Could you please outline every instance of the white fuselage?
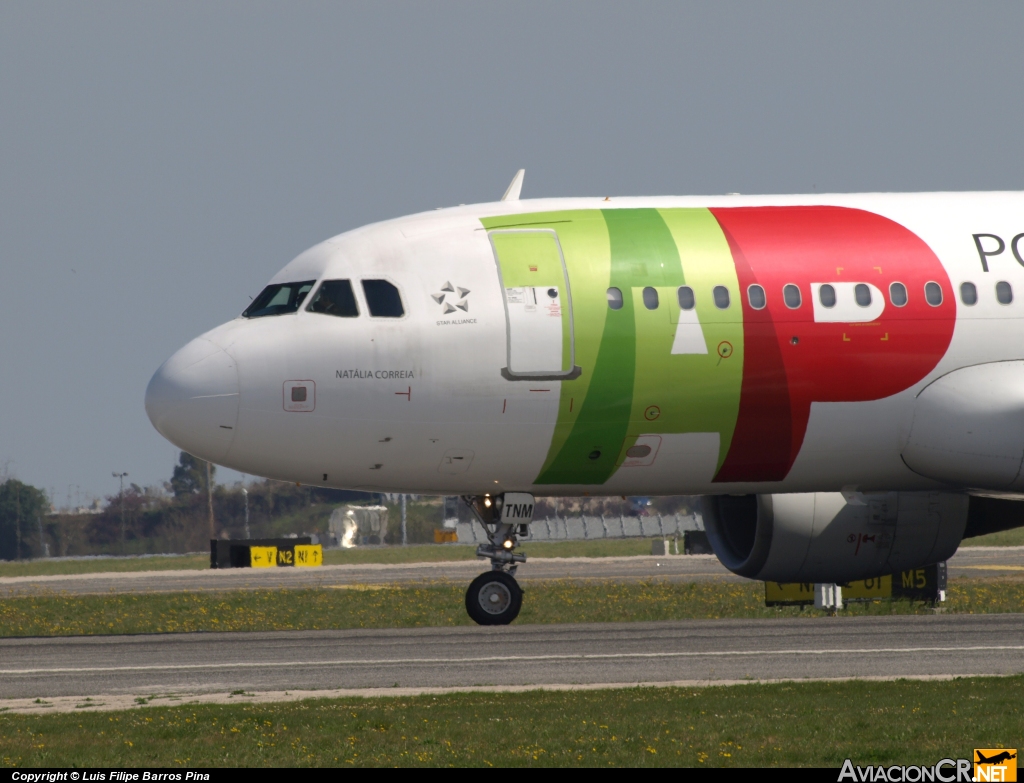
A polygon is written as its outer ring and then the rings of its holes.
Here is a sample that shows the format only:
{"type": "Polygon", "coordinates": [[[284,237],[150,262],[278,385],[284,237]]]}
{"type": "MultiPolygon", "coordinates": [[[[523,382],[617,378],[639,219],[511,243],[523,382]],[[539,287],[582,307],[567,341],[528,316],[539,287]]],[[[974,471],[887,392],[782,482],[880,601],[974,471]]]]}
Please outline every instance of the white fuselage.
{"type": "MultiPolygon", "coordinates": [[[[305,310],[259,318],[238,317],[202,335],[169,360],[155,375],[147,394],[147,409],[157,429],[175,444],[197,456],[246,473],[314,485],[363,490],[445,494],[474,494],[524,491],[539,495],[614,495],[819,492],[845,489],[914,491],[949,486],[950,478],[920,475],[903,459],[918,394],[933,381],[959,368],[1024,359],[1024,268],[1009,246],[1024,230],[1024,194],[1012,193],[853,195],[534,200],[458,207],[379,223],[339,235],[300,254],[270,282],[351,280],[360,315],[341,319],[305,310]],[[685,431],[638,437],[656,437],[658,451],[650,465],[623,457],[611,475],[599,483],[537,481],[552,453],[559,417],[575,415],[562,395],[567,378],[510,379],[503,371],[509,364],[508,305],[484,217],[589,210],[723,208],[823,205],[865,210],[899,224],[921,239],[936,254],[950,281],[943,295],[956,298],[955,325],[946,351],[933,368],[907,388],[879,399],[813,402],[799,452],[783,477],[767,481],[714,481],[724,453],[719,432],[685,431]],[[360,280],[389,280],[401,293],[404,316],[372,318],[360,280]],[[966,306],[958,293],[963,282],[975,283],[978,303],[966,306]],[[1002,305],[994,293],[997,281],[1011,285],[1013,301],[1002,305]],[[296,383],[309,390],[305,401],[288,398],[296,383]],[[437,302],[446,285],[456,292],[437,302]]],[[[574,307],[581,314],[573,326],[577,361],[584,375],[591,369],[583,360],[588,327],[576,302],[577,284],[570,271],[574,307]]],[[[827,280],[810,280],[802,296],[814,297],[827,280]]],[[[887,289],[871,282],[875,308],[887,289]]],[[[1016,474],[1004,488],[1020,488],[1016,474]]]]}

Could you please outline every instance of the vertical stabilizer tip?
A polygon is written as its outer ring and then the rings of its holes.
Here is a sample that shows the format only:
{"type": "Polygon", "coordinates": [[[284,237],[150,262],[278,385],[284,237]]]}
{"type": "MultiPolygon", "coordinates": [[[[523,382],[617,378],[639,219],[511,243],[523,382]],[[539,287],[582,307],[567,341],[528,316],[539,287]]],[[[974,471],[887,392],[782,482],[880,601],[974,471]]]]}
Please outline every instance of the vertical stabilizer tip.
{"type": "Polygon", "coordinates": [[[519,200],[525,173],[525,169],[519,169],[501,199],[501,201],[515,201],[519,200]]]}

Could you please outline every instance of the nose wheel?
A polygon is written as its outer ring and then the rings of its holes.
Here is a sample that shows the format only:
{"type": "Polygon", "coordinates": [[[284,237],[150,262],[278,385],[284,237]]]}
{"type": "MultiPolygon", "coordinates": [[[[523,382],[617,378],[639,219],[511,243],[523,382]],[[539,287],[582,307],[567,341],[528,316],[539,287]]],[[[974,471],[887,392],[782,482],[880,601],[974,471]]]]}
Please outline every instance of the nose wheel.
{"type": "Polygon", "coordinates": [[[479,575],[470,585],[466,593],[465,602],[467,613],[478,625],[506,625],[515,620],[521,609],[523,592],[514,577],[503,571],[491,571],[479,575]]]}
{"type": "Polygon", "coordinates": [[[526,562],[526,555],[514,552],[520,535],[527,536],[534,506],[533,496],[525,493],[506,493],[496,496],[463,496],[463,500],[486,531],[488,543],[479,545],[476,553],[478,557],[490,559],[491,571],[480,575],[472,582],[466,593],[465,604],[469,616],[479,625],[503,625],[511,623],[519,614],[522,603],[523,592],[514,577],[518,565],[526,562]]]}

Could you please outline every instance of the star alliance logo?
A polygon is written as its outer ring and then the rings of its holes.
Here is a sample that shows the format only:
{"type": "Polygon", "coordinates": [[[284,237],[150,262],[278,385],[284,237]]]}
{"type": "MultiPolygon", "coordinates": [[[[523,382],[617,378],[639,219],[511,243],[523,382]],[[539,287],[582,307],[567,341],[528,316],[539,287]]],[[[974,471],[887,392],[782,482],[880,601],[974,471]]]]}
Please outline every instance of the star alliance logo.
{"type": "Polygon", "coordinates": [[[468,304],[467,297],[471,290],[460,287],[455,287],[449,282],[445,282],[441,289],[440,293],[431,295],[433,300],[442,308],[443,314],[453,313],[458,309],[468,313],[468,304]]]}

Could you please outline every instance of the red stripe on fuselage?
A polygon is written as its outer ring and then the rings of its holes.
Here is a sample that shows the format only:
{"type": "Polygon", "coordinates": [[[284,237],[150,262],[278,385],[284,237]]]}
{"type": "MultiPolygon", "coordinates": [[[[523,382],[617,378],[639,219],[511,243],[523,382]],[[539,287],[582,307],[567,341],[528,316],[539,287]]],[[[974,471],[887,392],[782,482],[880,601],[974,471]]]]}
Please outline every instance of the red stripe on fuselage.
{"type": "MultiPolygon", "coordinates": [[[[745,295],[748,286],[758,282],[743,251],[736,243],[729,230],[722,226],[733,256],[740,289],[744,329],[743,371],[739,412],[730,450],[714,481],[776,480],[784,477],[795,456],[791,446],[793,423],[790,406],[789,386],[774,323],[769,309],[755,310],[748,306],[745,295]]],[[[806,414],[800,431],[806,427],[806,414]]]]}
{"type": "Polygon", "coordinates": [[[887,397],[914,385],[933,369],[949,346],[955,322],[956,306],[948,276],[935,254],[919,237],[893,221],[866,211],[835,207],[712,208],[730,246],[738,275],[744,327],[744,367],[737,424],[729,450],[715,482],[776,481],[786,477],[802,445],[812,402],[864,401],[887,397]],[[881,291],[886,306],[878,319],[865,323],[818,323],[814,322],[811,283],[862,283],[872,284],[881,291]],[[760,311],[750,307],[746,289],[755,282],[765,288],[767,307],[760,311]],[[905,307],[894,307],[889,297],[889,284],[899,281],[907,287],[909,300],[905,307]],[[801,289],[802,303],[796,310],[785,307],[782,291],[785,284],[796,284],[801,289]],[[941,285],[943,302],[935,308],[925,302],[924,287],[931,280],[941,285]]]}

